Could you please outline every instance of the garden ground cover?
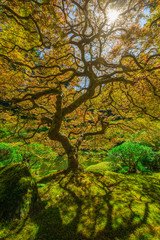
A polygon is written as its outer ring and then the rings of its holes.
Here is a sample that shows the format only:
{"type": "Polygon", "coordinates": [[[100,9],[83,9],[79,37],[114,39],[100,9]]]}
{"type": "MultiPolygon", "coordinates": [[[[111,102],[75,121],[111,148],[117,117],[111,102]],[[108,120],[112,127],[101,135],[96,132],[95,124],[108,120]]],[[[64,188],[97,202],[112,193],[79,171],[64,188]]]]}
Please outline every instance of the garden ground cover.
{"type": "Polygon", "coordinates": [[[15,219],[9,224],[1,227],[0,235],[1,239],[52,240],[112,240],[123,240],[127,239],[132,240],[137,240],[160,239],[160,178],[160,174],[146,175],[137,174],[131,175],[126,175],[108,172],[102,173],[82,172],[70,173],[66,175],[64,173],[58,172],[46,176],[42,178],[37,179],[39,195],[42,202],[42,207],[33,214],[28,215],[28,217],[20,220],[15,219]]]}

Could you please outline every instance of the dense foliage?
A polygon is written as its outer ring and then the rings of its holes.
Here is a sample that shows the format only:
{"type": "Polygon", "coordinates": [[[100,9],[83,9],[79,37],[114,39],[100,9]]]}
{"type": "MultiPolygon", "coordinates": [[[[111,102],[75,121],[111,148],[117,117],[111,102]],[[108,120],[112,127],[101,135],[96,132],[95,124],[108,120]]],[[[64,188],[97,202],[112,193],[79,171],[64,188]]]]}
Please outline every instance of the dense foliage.
{"type": "Polygon", "coordinates": [[[3,125],[11,123],[15,137],[24,139],[26,143],[30,143],[33,137],[38,138],[38,142],[48,138],[49,145],[53,145],[53,141],[61,144],[68,158],[68,170],[79,168],[78,155],[81,146],[87,145],[87,141],[93,142],[97,141],[94,145],[105,145],[100,135],[106,134],[105,138],[108,142],[112,142],[112,133],[121,130],[121,134],[132,133],[147,128],[152,123],[156,125],[159,118],[158,110],[159,106],[159,80],[160,68],[159,61],[160,57],[159,42],[159,0],[127,0],[123,1],[85,0],[60,0],[41,0],[19,1],[21,0],[5,1],[1,0],[0,5],[0,84],[2,85],[0,99],[1,110],[3,114],[1,118],[3,125]],[[117,18],[110,17],[114,12],[117,18]]]}
{"type": "Polygon", "coordinates": [[[112,149],[108,152],[108,156],[107,158],[110,162],[114,170],[122,170],[119,172],[123,172],[136,173],[137,170],[144,171],[151,170],[159,170],[160,164],[160,160],[157,153],[153,151],[151,147],[146,146],[135,143],[130,142],[126,142],[112,149]]]}
{"type": "Polygon", "coordinates": [[[4,142],[0,143],[0,165],[3,166],[8,165],[6,164],[11,164],[19,162],[22,162],[22,158],[23,159],[21,154],[19,150],[18,152],[18,149],[11,144],[7,143],[2,143],[4,142]]]}

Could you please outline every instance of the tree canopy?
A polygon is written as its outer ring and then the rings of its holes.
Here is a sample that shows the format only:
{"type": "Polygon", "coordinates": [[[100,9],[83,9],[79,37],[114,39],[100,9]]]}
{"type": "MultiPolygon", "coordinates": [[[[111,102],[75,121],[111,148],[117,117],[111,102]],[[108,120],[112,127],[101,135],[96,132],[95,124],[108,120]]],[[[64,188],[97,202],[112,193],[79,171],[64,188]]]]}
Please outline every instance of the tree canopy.
{"type": "Polygon", "coordinates": [[[1,93],[0,97],[2,112],[7,111],[15,122],[15,128],[20,137],[23,129],[35,129],[24,138],[29,140],[38,132],[45,128],[48,132],[49,139],[60,142],[68,156],[68,169],[78,169],[78,151],[84,139],[94,136],[104,134],[106,130],[118,127],[134,130],[143,126],[144,122],[159,121],[159,81],[160,67],[159,63],[160,55],[159,40],[160,4],[158,0],[122,0],[80,0],[76,1],[72,0],[44,0],[14,1],[0,0],[0,73],[1,93]]]}

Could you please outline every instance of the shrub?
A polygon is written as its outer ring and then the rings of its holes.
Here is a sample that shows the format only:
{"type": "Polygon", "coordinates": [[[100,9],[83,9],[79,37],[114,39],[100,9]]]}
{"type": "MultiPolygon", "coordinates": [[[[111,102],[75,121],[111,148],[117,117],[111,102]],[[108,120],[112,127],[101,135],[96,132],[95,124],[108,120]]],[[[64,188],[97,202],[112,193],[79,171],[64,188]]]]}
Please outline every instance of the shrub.
{"type": "Polygon", "coordinates": [[[149,166],[151,170],[156,171],[160,171],[160,151],[158,152],[154,152],[154,160],[151,162],[149,162],[149,166]]]}
{"type": "Polygon", "coordinates": [[[123,167],[125,168],[122,168],[117,172],[122,173],[128,173],[129,169],[128,167],[123,167]]]}
{"type": "Polygon", "coordinates": [[[56,162],[55,160],[57,155],[53,150],[51,147],[41,144],[34,142],[27,145],[22,144],[21,142],[11,143],[6,143],[2,142],[1,144],[0,142],[0,166],[4,166],[15,163],[19,163],[20,162],[26,165],[31,171],[33,173],[37,175],[42,174],[42,175],[55,169],[56,169],[56,162]]]}
{"type": "Polygon", "coordinates": [[[124,168],[125,168],[126,171],[128,167],[128,173],[134,173],[137,171],[138,167],[142,169],[143,167],[143,171],[148,168],[153,164],[155,157],[155,155],[151,148],[146,146],[141,145],[137,143],[130,142],[126,142],[110,150],[108,153],[107,159],[111,162],[112,168],[115,171],[117,171],[117,166],[121,168],[120,170],[124,168]]]}
{"type": "Polygon", "coordinates": [[[2,143],[4,142],[0,143],[0,165],[3,166],[7,165],[11,163],[17,163],[22,162],[23,157],[22,156],[19,150],[11,143],[2,143]]]}
{"type": "Polygon", "coordinates": [[[9,132],[7,129],[3,128],[0,127],[0,139],[4,138],[8,136],[9,136],[10,133],[9,132]]]}
{"type": "Polygon", "coordinates": [[[57,155],[53,150],[51,147],[42,144],[36,143],[38,142],[35,142],[31,143],[26,146],[19,146],[20,151],[22,152],[23,158],[23,162],[26,163],[31,170],[31,172],[33,172],[37,174],[39,174],[39,173],[43,175],[43,174],[52,170],[55,169],[55,159],[57,155]]]}

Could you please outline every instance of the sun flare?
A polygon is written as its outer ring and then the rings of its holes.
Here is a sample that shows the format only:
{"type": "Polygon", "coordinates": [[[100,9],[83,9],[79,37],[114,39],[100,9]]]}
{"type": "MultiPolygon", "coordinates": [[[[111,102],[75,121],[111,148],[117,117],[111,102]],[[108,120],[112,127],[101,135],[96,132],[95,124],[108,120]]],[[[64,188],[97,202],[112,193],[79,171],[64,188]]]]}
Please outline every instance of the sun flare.
{"type": "Polygon", "coordinates": [[[108,18],[108,22],[109,24],[114,23],[117,19],[120,13],[119,12],[119,11],[112,9],[110,9],[107,14],[108,18]]]}

